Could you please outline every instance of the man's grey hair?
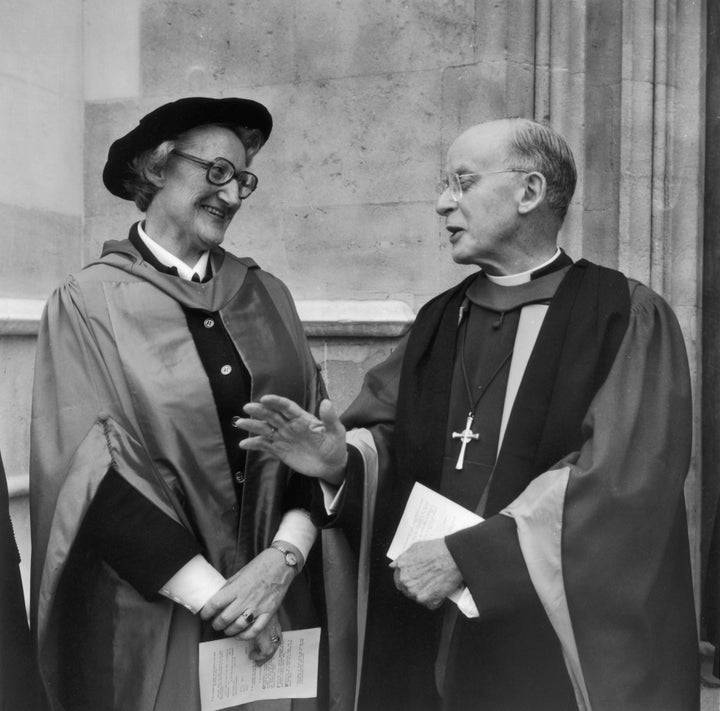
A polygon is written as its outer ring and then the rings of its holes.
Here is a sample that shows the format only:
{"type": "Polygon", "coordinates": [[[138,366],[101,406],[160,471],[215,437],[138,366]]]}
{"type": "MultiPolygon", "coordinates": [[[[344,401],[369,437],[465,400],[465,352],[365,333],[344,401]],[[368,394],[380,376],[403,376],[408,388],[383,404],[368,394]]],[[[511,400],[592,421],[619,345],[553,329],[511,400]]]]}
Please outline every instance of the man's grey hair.
{"type": "Polygon", "coordinates": [[[565,139],[547,124],[528,119],[511,119],[513,131],[509,141],[508,159],[514,167],[544,174],[547,186],[547,202],[551,209],[562,221],[565,217],[576,187],[577,173],[573,154],[565,139]]]}
{"type": "MultiPolygon", "coordinates": [[[[187,139],[188,131],[171,140],[164,141],[155,147],[144,151],[135,156],[129,164],[129,174],[124,183],[126,190],[131,194],[136,205],[140,211],[145,212],[160,188],[149,179],[147,175],[159,173],[166,165],[171,152],[175,148],[183,149],[187,147],[187,139]]],[[[207,124],[229,129],[241,140],[246,152],[246,166],[249,167],[253,158],[263,145],[265,140],[261,131],[240,126],[220,124],[207,124]]],[[[190,130],[203,127],[199,126],[190,130]]]]}

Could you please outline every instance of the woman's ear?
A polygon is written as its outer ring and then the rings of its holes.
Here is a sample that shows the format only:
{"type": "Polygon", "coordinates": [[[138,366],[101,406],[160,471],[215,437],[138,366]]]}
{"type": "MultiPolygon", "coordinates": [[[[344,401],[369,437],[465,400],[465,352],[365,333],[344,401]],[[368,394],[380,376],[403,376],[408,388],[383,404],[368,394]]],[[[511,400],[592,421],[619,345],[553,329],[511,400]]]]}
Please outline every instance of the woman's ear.
{"type": "Polygon", "coordinates": [[[147,166],[144,171],[144,176],[147,181],[151,183],[159,189],[164,187],[166,166],[160,167],[156,165],[151,167],[147,166]]]}
{"type": "Polygon", "coordinates": [[[529,172],[526,176],[523,192],[518,205],[518,212],[523,215],[528,214],[541,205],[545,199],[547,190],[547,186],[545,177],[542,173],[536,172],[529,172]]]}

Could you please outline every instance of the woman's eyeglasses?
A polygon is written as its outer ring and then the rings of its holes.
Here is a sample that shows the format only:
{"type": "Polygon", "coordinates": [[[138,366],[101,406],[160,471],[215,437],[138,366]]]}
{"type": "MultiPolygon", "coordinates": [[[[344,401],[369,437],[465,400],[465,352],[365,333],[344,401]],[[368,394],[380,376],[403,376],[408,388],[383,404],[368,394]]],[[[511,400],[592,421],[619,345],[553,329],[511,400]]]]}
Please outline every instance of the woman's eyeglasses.
{"type": "Polygon", "coordinates": [[[222,186],[227,184],[234,179],[238,180],[240,198],[244,199],[250,196],[257,186],[258,180],[257,176],[250,172],[245,170],[236,171],[235,166],[228,160],[222,157],[218,157],[211,161],[206,161],[198,157],[188,154],[174,148],[171,153],[206,168],[206,180],[213,185],[222,186]]]}

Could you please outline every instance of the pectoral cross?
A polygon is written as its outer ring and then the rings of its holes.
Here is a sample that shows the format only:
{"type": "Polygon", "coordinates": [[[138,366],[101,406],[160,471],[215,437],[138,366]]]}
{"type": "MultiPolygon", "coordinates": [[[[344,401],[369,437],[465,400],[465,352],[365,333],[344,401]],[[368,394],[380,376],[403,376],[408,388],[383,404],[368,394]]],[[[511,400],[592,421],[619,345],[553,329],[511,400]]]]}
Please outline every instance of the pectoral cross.
{"type": "Polygon", "coordinates": [[[479,434],[472,432],[471,428],[473,423],[474,416],[472,412],[470,412],[467,417],[465,428],[462,432],[452,432],[452,439],[460,439],[461,443],[461,447],[455,469],[458,470],[462,470],[464,465],[464,458],[467,444],[473,440],[479,440],[479,434]]]}

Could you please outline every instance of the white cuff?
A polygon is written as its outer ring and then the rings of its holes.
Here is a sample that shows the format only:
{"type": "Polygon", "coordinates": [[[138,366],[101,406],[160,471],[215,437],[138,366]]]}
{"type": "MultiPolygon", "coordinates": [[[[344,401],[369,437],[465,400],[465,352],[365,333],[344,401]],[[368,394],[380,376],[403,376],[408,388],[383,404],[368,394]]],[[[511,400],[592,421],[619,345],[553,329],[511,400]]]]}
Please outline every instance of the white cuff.
{"type": "Polygon", "coordinates": [[[460,611],[468,618],[475,618],[479,617],[479,612],[472,596],[468,588],[464,587],[448,597],[456,603],[460,611]]]}
{"type": "Polygon", "coordinates": [[[272,542],[283,541],[294,545],[302,555],[304,564],[315,541],[317,536],[317,529],[313,523],[308,512],[303,509],[294,509],[285,513],[272,542]]]}
{"type": "Polygon", "coordinates": [[[160,590],[160,594],[185,607],[196,615],[213,595],[225,585],[226,580],[203,556],[197,555],[183,566],[160,590]]]}
{"type": "Polygon", "coordinates": [[[345,481],[338,487],[330,484],[323,480],[318,480],[322,491],[324,504],[327,515],[332,515],[336,513],[339,507],[339,500],[344,489],[345,481]]]}

